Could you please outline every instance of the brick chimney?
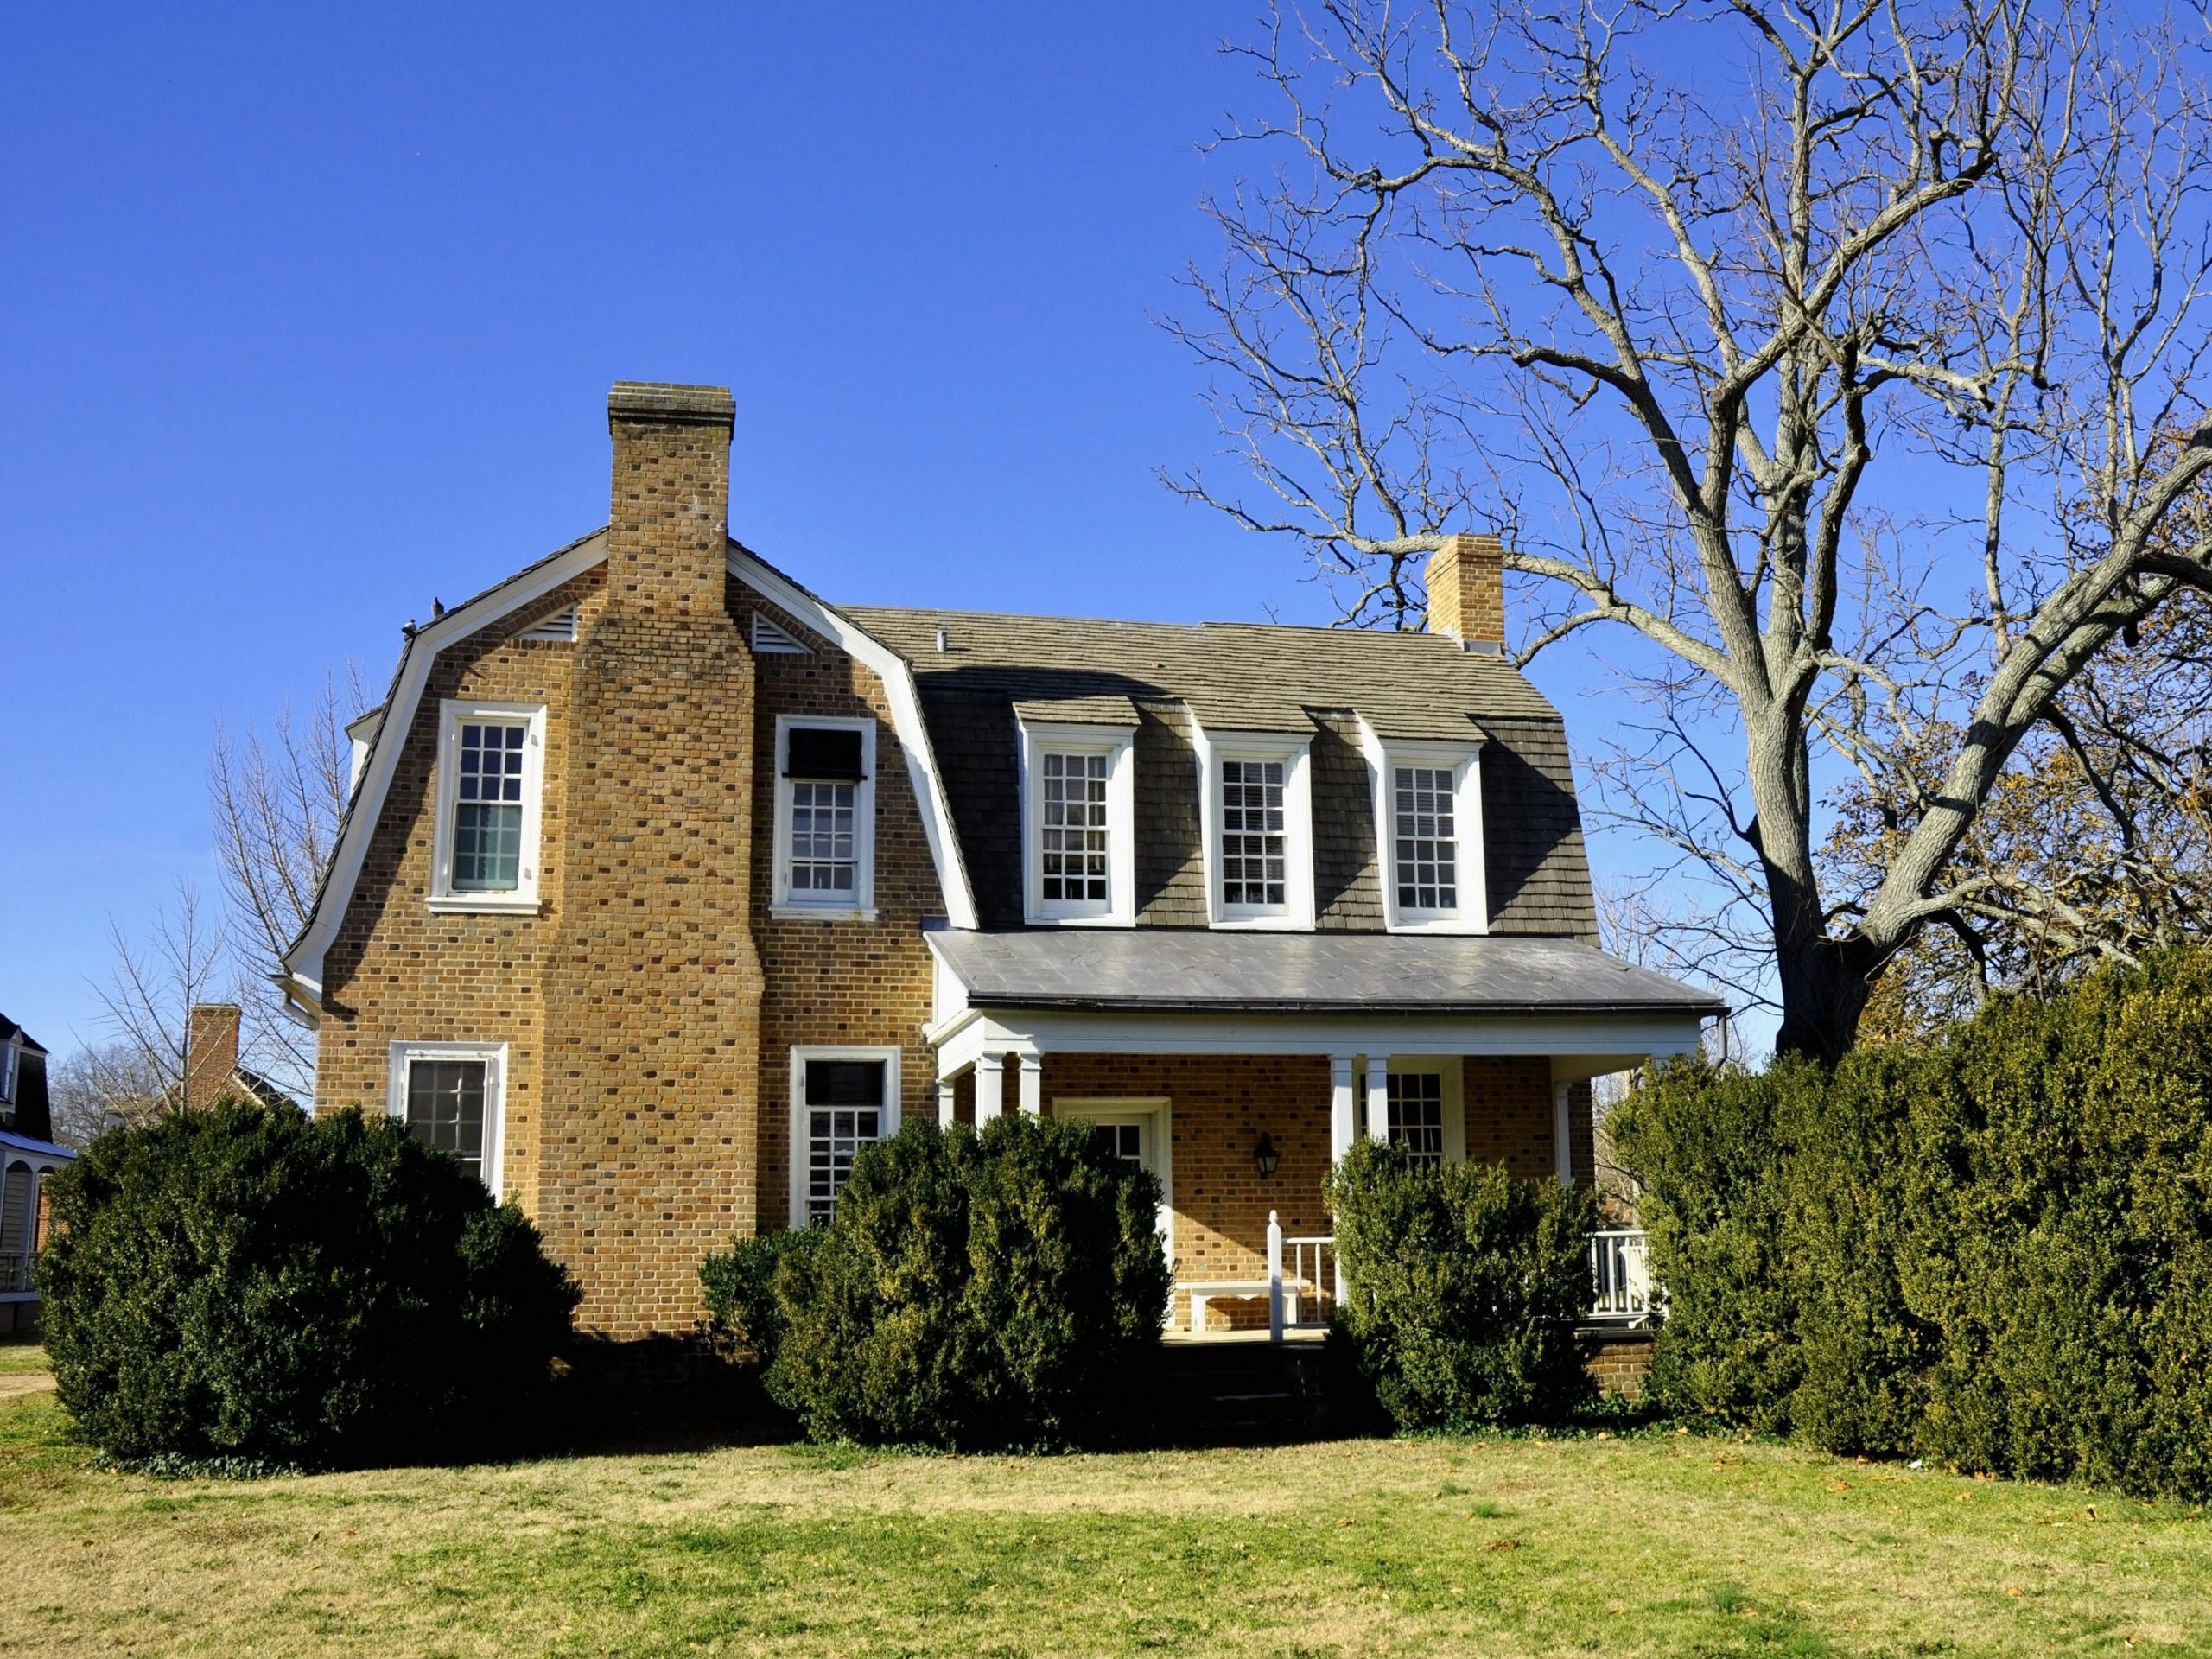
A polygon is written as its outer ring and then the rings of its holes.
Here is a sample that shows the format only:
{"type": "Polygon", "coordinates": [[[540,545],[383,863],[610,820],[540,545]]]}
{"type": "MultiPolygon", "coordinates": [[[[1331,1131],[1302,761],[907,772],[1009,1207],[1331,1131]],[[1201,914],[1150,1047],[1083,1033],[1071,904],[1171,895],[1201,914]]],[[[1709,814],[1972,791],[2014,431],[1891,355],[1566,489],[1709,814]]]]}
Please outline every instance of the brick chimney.
{"type": "Polygon", "coordinates": [[[730,448],[734,404],[727,387],[617,382],[608,398],[608,420],[613,454],[612,512],[608,541],[608,604],[664,615],[710,615],[724,611],[730,448]]]}
{"type": "Polygon", "coordinates": [[[187,1071],[184,1085],[184,1107],[188,1111],[211,1107],[229,1091],[228,1086],[238,1068],[241,1010],[237,1004],[194,1004],[188,1010],[187,1071]]]}
{"type": "Polygon", "coordinates": [[[764,1114],[760,1051],[761,972],[752,934],[756,664],[730,610],[727,528],[733,399],[726,388],[620,383],[608,397],[613,482],[604,606],[585,605],[569,679],[558,812],[559,866],[550,882],[543,1058],[516,1058],[506,1113],[512,1146],[537,1147],[507,1171],[559,1258],[626,1264],[593,1276],[576,1319],[582,1330],[622,1341],[690,1327],[696,1318],[697,1262],[732,1235],[754,1232],[759,1148],[779,1143],[781,1117],[764,1114]]]}
{"type": "Polygon", "coordinates": [[[1426,578],[1427,595],[1427,630],[1456,639],[1467,649],[1497,653],[1504,643],[1504,610],[1503,593],[1503,543],[1496,536],[1464,534],[1453,536],[1428,562],[1426,578]]]}

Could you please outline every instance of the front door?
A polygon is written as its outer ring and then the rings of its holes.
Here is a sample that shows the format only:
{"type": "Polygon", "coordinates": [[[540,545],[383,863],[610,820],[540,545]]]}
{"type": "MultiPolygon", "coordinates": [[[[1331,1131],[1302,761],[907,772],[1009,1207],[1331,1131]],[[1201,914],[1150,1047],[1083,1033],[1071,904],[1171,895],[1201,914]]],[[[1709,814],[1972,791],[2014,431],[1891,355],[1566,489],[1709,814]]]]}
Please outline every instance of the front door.
{"type": "Polygon", "coordinates": [[[1055,1117],[1088,1120],[1115,1156],[1149,1171],[1160,1180],[1162,1192],[1158,1224],[1171,1264],[1173,1260],[1172,1230],[1172,1168],[1168,1100],[1161,1099],[1110,1099],[1055,1100],[1052,1106],[1055,1117]]]}

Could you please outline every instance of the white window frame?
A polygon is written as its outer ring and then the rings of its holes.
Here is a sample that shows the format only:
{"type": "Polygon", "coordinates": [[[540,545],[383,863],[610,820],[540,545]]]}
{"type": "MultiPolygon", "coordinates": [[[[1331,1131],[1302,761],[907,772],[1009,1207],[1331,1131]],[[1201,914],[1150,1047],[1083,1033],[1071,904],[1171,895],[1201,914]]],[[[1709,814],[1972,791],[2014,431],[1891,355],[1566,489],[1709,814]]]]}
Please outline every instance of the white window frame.
{"type": "Polygon", "coordinates": [[[795,1046],[789,1049],[787,1226],[798,1229],[807,1225],[807,1144],[804,1084],[806,1062],[812,1060],[882,1061],[886,1065],[884,1112],[879,1140],[887,1140],[898,1133],[902,1122],[902,1049],[894,1046],[795,1046]]]}
{"type": "MultiPolygon", "coordinates": [[[[1466,1155],[1464,1061],[1458,1056],[1392,1055],[1388,1058],[1387,1070],[1389,1074],[1414,1074],[1433,1073],[1441,1075],[1441,1106],[1443,1160],[1446,1165],[1465,1162],[1466,1155]]],[[[1381,1128],[1387,1135],[1387,1120],[1381,1128]]]]}
{"type": "Polygon", "coordinates": [[[481,1061],[486,1066],[486,1125],[481,1164],[488,1176],[486,1184],[495,1202],[504,1202],[504,1118],[508,1047],[506,1044],[441,1041],[395,1041],[389,1046],[386,1114],[404,1125],[407,1117],[408,1071],[414,1062],[481,1061]]]}
{"type": "Polygon", "coordinates": [[[1148,1126],[1153,1150],[1152,1170],[1160,1183],[1161,1197],[1156,1223],[1171,1272],[1174,1263],[1173,1147],[1173,1107],[1170,1096],[1095,1097],[1053,1097],[1051,1112],[1055,1120],[1080,1118],[1102,1124],[1141,1122],[1148,1126]]]}
{"type": "Polygon", "coordinates": [[[1376,847],[1386,928],[1391,933],[1480,935],[1489,932],[1480,780],[1481,744],[1382,739],[1362,720],[1362,741],[1370,774],[1376,824],[1376,847]],[[1395,770],[1401,766],[1446,769],[1453,772],[1453,804],[1458,855],[1459,905],[1450,912],[1402,908],[1397,900],[1395,770]]]}
{"type": "Polygon", "coordinates": [[[1135,925],[1134,726],[1020,721],[1020,728],[1022,779],[1021,809],[1024,864],[1025,918],[1031,925],[1130,927],[1135,925]],[[1062,901],[1048,904],[1042,899],[1042,756],[1048,753],[1107,755],[1108,759],[1108,898],[1103,906],[1062,901]]]}
{"type": "Polygon", "coordinates": [[[433,912],[464,913],[531,912],[539,908],[539,875],[546,712],[543,704],[448,699],[441,701],[435,785],[432,881],[427,904],[433,912]],[[512,892],[455,891],[452,884],[461,727],[469,722],[527,723],[524,757],[521,839],[518,887],[512,892]]]}
{"type": "Polygon", "coordinates": [[[1209,733],[1201,726],[1196,729],[1194,745],[1200,770],[1200,814],[1210,927],[1224,931],[1312,931],[1316,923],[1309,738],[1289,734],[1209,733]],[[1222,766],[1228,761],[1281,761],[1285,767],[1286,905],[1280,906],[1229,906],[1224,898],[1225,870],[1220,840],[1224,817],[1222,766]]]}
{"type": "Polygon", "coordinates": [[[771,917],[779,919],[874,921],[874,867],[877,721],[872,717],[845,717],[779,715],[776,719],[774,751],[775,784],[771,917]],[[855,888],[851,899],[793,892],[791,884],[790,847],[794,806],[791,779],[785,775],[790,732],[794,729],[849,730],[861,733],[862,778],[855,785],[855,888]]]}

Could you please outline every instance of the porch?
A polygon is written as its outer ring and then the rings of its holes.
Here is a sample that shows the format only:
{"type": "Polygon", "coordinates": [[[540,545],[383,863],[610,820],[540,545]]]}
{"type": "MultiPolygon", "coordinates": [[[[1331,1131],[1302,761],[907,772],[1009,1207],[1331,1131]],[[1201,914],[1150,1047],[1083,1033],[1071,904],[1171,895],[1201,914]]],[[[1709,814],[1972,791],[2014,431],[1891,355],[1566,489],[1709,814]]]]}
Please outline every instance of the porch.
{"type": "Polygon", "coordinates": [[[48,1227],[45,1180],[73,1160],[76,1154],[59,1145],[0,1129],[0,1335],[35,1330],[39,1297],[33,1282],[33,1265],[46,1241],[48,1227]]]}

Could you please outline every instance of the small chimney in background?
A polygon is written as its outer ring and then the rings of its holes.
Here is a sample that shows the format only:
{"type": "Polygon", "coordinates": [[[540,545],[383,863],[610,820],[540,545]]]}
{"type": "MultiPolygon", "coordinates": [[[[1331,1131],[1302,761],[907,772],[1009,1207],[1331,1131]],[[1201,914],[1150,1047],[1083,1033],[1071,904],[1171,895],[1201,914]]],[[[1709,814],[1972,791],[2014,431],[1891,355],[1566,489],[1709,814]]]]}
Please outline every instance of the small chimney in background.
{"type": "Polygon", "coordinates": [[[223,1097],[239,1066],[241,1008],[236,1004],[195,1004],[189,1008],[184,1103],[186,1110],[204,1109],[223,1097]]]}
{"type": "Polygon", "coordinates": [[[734,399],[725,387],[621,382],[608,397],[608,422],[613,442],[613,480],[607,572],[607,607],[668,618],[723,614],[725,609],[730,446],[734,425],[734,399]]]}
{"type": "Polygon", "coordinates": [[[1425,573],[1427,597],[1427,631],[1455,638],[1466,649],[1496,654],[1503,652],[1505,637],[1503,588],[1503,543],[1494,535],[1457,534],[1431,556],[1425,573]]]}

